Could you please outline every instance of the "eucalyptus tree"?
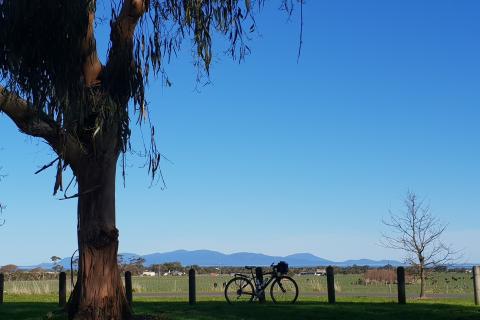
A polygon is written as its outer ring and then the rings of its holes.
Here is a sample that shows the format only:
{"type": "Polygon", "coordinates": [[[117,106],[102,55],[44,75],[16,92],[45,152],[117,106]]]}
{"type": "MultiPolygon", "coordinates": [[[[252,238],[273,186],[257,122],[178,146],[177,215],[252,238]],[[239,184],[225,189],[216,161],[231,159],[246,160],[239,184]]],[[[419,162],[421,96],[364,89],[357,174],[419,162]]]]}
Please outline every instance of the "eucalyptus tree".
{"type": "MultiPolygon", "coordinates": [[[[127,319],[132,314],[126,299],[117,263],[118,233],[115,221],[115,186],[117,162],[130,149],[131,117],[137,117],[137,124],[147,124],[151,134],[150,144],[146,147],[149,173],[153,178],[158,174],[161,156],[155,145],[154,128],[148,120],[148,105],[145,97],[148,80],[153,76],[163,75],[165,63],[181,49],[182,41],[191,41],[194,55],[194,65],[208,75],[213,53],[212,46],[215,33],[225,36],[228,47],[226,51],[232,58],[241,60],[250,50],[246,42],[249,32],[255,29],[255,15],[263,5],[263,0],[23,0],[0,0],[0,110],[8,116],[22,133],[45,140],[59,157],[46,167],[54,165],[57,171],[54,187],[54,193],[63,188],[63,171],[70,167],[78,184],[78,228],[79,266],[78,279],[68,305],[69,319],[127,319]],[[111,5],[110,33],[108,53],[104,65],[100,61],[96,43],[101,40],[95,30],[97,9],[99,5],[111,5]]],[[[277,0],[280,6],[289,11],[297,0],[277,0]]]]}

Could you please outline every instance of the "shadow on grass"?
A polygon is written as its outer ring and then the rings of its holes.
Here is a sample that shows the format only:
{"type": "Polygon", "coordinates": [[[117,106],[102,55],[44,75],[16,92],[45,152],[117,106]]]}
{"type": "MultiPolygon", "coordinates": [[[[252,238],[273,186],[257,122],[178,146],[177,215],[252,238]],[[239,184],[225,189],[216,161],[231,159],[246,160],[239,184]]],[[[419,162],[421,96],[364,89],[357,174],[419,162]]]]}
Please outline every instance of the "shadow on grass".
{"type": "Polygon", "coordinates": [[[60,309],[56,303],[48,302],[7,302],[0,305],[0,320],[21,320],[46,319],[50,316],[55,319],[61,319],[64,317],[58,315],[62,314],[60,309]]]}
{"type": "MultiPolygon", "coordinates": [[[[293,305],[276,305],[269,303],[262,305],[256,303],[232,306],[223,301],[210,301],[200,302],[192,307],[183,301],[139,301],[134,303],[134,310],[139,319],[150,319],[175,320],[180,319],[219,320],[276,319],[360,320],[366,319],[371,320],[381,319],[398,320],[410,319],[415,320],[480,320],[480,309],[470,304],[450,304],[439,302],[432,302],[424,301],[401,305],[389,302],[340,302],[333,305],[323,302],[303,302],[293,305]]],[[[48,302],[8,302],[0,306],[0,320],[66,319],[65,315],[61,313],[56,303],[48,302]],[[50,318],[46,315],[54,316],[50,318]]]]}
{"type": "Polygon", "coordinates": [[[223,319],[227,320],[252,319],[332,319],[339,320],[365,319],[374,320],[379,319],[446,320],[480,320],[480,309],[470,305],[435,303],[424,302],[399,305],[394,303],[362,302],[340,302],[334,305],[322,302],[304,302],[293,305],[256,304],[230,305],[224,302],[211,301],[207,302],[200,302],[192,307],[184,302],[143,301],[134,303],[134,309],[137,315],[157,315],[161,319],[189,319],[210,320],[223,319]]]}

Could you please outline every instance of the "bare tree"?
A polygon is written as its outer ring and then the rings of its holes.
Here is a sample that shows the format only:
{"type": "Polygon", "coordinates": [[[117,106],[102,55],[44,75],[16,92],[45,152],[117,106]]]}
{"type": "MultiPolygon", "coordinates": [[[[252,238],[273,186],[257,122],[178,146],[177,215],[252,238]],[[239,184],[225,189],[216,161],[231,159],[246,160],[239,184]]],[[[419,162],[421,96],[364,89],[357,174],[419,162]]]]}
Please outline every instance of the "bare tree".
{"type": "Polygon", "coordinates": [[[390,211],[390,216],[388,220],[382,220],[383,224],[388,227],[389,233],[382,233],[382,239],[381,244],[385,247],[400,250],[405,253],[405,262],[406,262],[417,268],[420,276],[421,284],[420,298],[425,297],[426,281],[426,270],[435,266],[447,264],[458,258],[458,251],[454,251],[451,246],[447,245],[440,239],[448,226],[442,223],[439,219],[431,214],[429,205],[423,200],[419,200],[418,196],[413,192],[409,191],[404,200],[405,209],[399,214],[394,214],[390,211]]]}

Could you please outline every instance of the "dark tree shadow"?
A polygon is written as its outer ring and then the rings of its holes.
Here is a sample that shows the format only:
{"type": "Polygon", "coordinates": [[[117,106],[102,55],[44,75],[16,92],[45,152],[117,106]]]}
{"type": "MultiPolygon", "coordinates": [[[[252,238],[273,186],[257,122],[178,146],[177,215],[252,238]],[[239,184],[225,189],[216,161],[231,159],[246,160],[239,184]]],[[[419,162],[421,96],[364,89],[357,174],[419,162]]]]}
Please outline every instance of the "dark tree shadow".
{"type": "Polygon", "coordinates": [[[367,319],[372,320],[381,319],[450,320],[480,320],[480,309],[473,306],[454,304],[430,303],[426,302],[401,305],[395,303],[361,302],[357,303],[345,302],[340,302],[334,305],[323,302],[303,302],[293,305],[276,305],[269,303],[261,305],[255,303],[236,306],[229,305],[225,302],[214,301],[210,302],[200,302],[195,305],[191,306],[184,302],[143,302],[134,302],[135,313],[141,315],[158,315],[162,319],[203,319],[207,320],[214,319],[330,319],[340,320],[345,319],[367,319]]]}

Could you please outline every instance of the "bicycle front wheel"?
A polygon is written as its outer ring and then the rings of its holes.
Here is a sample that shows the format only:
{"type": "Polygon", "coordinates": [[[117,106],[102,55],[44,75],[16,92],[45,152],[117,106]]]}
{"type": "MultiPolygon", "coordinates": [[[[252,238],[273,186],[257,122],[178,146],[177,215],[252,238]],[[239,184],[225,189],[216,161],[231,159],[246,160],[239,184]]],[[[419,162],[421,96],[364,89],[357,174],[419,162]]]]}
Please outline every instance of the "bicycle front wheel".
{"type": "Polygon", "coordinates": [[[270,291],[271,297],[274,303],[278,303],[293,304],[297,300],[299,292],[297,283],[290,277],[286,276],[281,276],[276,279],[271,286],[270,291]]]}
{"type": "Polygon", "coordinates": [[[242,277],[235,277],[228,282],[225,288],[225,297],[228,303],[231,304],[250,302],[254,299],[254,288],[252,283],[249,279],[242,277]]]}

